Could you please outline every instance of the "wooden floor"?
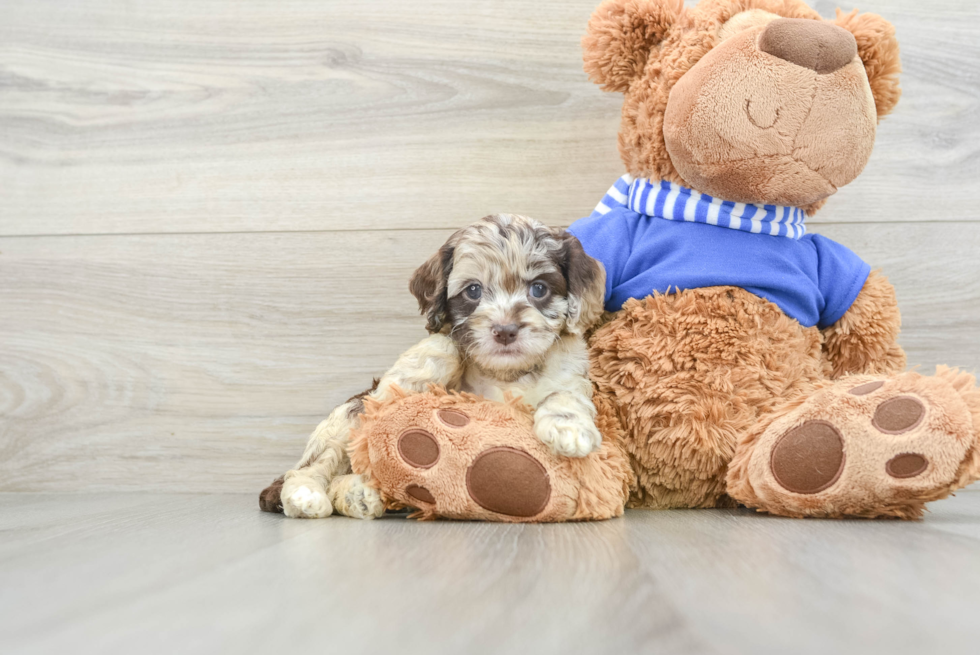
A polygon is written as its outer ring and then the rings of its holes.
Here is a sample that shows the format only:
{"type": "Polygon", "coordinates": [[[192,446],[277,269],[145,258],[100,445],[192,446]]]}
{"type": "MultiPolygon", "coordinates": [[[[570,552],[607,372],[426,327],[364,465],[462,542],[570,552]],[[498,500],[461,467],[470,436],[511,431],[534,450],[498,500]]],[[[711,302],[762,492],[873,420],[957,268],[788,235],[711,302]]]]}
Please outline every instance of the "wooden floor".
{"type": "Polygon", "coordinates": [[[258,512],[254,495],[55,494],[0,494],[0,641],[4,653],[242,653],[401,653],[408,654],[557,653],[744,653],[753,655],[974,653],[980,636],[980,490],[968,490],[936,505],[924,522],[788,520],[727,510],[631,511],[622,519],[602,523],[529,526],[445,522],[421,523],[392,516],[369,523],[345,518],[303,521],[258,512]]]}

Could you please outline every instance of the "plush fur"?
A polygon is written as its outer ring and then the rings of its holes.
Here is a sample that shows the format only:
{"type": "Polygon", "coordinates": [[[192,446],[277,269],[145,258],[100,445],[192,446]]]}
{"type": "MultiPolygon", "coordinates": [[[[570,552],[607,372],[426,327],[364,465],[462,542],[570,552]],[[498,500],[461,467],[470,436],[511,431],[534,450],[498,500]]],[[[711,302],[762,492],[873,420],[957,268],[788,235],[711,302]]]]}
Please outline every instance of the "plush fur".
{"type": "Polygon", "coordinates": [[[855,397],[849,390],[882,379],[875,376],[854,376],[838,384],[823,382],[817,392],[797,398],[765,416],[747,432],[732,461],[727,481],[731,493],[741,501],[784,516],[920,518],[927,502],[947,497],[950,493],[980,479],[980,442],[975,437],[980,421],[980,398],[974,376],[941,366],[932,378],[911,372],[886,378],[884,386],[872,393],[855,397]],[[839,429],[844,442],[845,462],[840,479],[826,491],[813,494],[789,493],[774,479],[770,459],[774,443],[791,428],[810,419],[827,421],[839,429]],[[924,421],[914,429],[899,435],[882,433],[871,419],[884,398],[916,397],[928,407],[924,421]],[[887,474],[887,461],[904,453],[922,454],[928,461],[928,468],[920,475],[899,481],[887,474]]]}
{"type": "Polygon", "coordinates": [[[897,340],[901,327],[901,319],[894,288],[881,273],[874,270],[866,281],[856,301],[844,316],[836,323],[823,331],[823,345],[824,375],[832,380],[851,374],[891,374],[900,372],[906,368],[906,357],[897,340]]]}
{"type": "MultiPolygon", "coordinates": [[[[469,392],[499,403],[514,395],[533,408],[532,430],[538,439],[559,457],[583,458],[602,447],[603,435],[597,426],[584,332],[595,323],[602,311],[605,277],[601,266],[585,254],[577,240],[564,230],[548,228],[530,218],[513,215],[492,215],[458,231],[413,275],[410,284],[431,335],[401,355],[392,368],[368,391],[337,407],[313,432],[298,465],[262,493],[259,506],[268,511],[281,511],[291,517],[320,518],[337,513],[368,519],[384,513],[385,499],[366,470],[352,471],[347,447],[367,403],[382,403],[400,398],[403,393],[423,393],[433,384],[452,391],[469,392]]],[[[607,425],[607,434],[617,435],[615,428],[607,425]]]]}
{"type": "Polygon", "coordinates": [[[822,378],[820,354],[821,338],[817,328],[804,328],[773,305],[739,288],[718,287],[628,301],[615,318],[596,331],[590,342],[593,357],[591,376],[599,391],[618,406],[626,431],[626,445],[634,464],[639,487],[629,503],[636,508],[709,507],[727,503],[725,475],[740,436],[780,405],[784,397],[807,395],[822,378]]]}
{"type": "MultiPolygon", "coordinates": [[[[854,102],[880,119],[893,109],[900,95],[898,46],[891,25],[874,14],[840,14],[834,23],[855,35],[862,72],[853,66],[830,76],[816,76],[764,55],[744,41],[776,17],[821,20],[816,12],[799,0],[705,0],[688,9],[673,0],[607,0],[595,11],[583,42],[585,70],[606,90],[625,93],[618,147],[627,171],[634,176],[666,180],[731,200],[754,203],[797,204],[813,214],[837,188],[857,175],[867,160],[874,137],[873,121],[861,120],[861,131],[827,131],[828,120],[839,116],[835,105],[850,87],[856,94],[860,77],[867,78],[868,97],[854,96],[854,102]],[[726,145],[724,138],[688,153],[668,152],[668,133],[682,128],[668,121],[667,110],[675,86],[707,55],[719,47],[744,53],[743,63],[766,75],[771,86],[760,85],[755,99],[756,122],[766,126],[780,108],[781,123],[752,137],[752,124],[731,123],[726,129],[743,139],[726,145]],[[756,167],[742,171],[727,185],[725,171],[702,171],[694,177],[721,180],[722,188],[714,189],[702,179],[686,179],[674,158],[679,155],[697,159],[722,154],[727,161],[742,159],[756,167]],[[800,179],[811,168],[826,169],[829,153],[848,153],[849,161],[831,174],[800,179]],[[818,164],[810,154],[782,159],[773,158],[809,148],[824,153],[818,164]],[[806,98],[826,99],[821,105],[799,104],[799,92],[806,98]],[[807,166],[794,165],[796,159],[810,160],[807,166]],[[758,161],[759,146],[769,161],[758,161]]],[[[726,86],[737,82],[732,73],[717,70],[727,58],[716,54],[713,68],[715,91],[702,95],[707,120],[720,117],[715,103],[733,103],[731,118],[744,117],[746,96],[726,86]]],[[[690,102],[680,104],[674,114],[689,122],[698,118],[690,102]]],[[[705,137],[715,135],[714,130],[695,132],[705,137]]],[[[705,127],[703,122],[689,127],[693,130],[705,127]]],[[[707,77],[707,68],[697,74],[707,77]]]]}
{"type": "MultiPolygon", "coordinates": [[[[599,392],[618,408],[638,484],[629,505],[652,508],[729,506],[735,500],[761,510],[792,516],[921,516],[922,506],[979,477],[980,392],[969,375],[942,368],[933,378],[901,373],[907,360],[897,341],[901,320],[893,287],[877,272],[871,274],[850,310],[835,324],[823,330],[802,327],[770,303],[741,289],[720,287],[688,290],[629,301],[590,336],[591,374],[599,392]],[[845,452],[842,476],[825,490],[797,493],[778,483],[773,450],[808,421],[839,434],[845,452]],[[926,419],[901,439],[882,436],[869,422],[895,398],[911,394],[920,400],[926,419]],[[910,459],[928,461],[928,469],[907,480],[885,472],[904,447],[910,459]],[[849,391],[871,375],[882,389],[859,399],[849,391]]],[[[871,153],[878,120],[894,108],[900,96],[898,47],[892,26],[878,15],[840,12],[829,22],[798,0],[704,0],[687,9],[673,0],[607,0],[595,11],[583,42],[585,71],[606,90],[624,93],[619,149],[627,171],[635,177],[667,180],[726,200],[803,206],[809,215],[861,172],[871,153]]]]}
{"type": "MultiPolygon", "coordinates": [[[[449,393],[443,388],[434,388],[423,394],[408,394],[395,388],[392,399],[381,402],[368,399],[364,416],[353,434],[349,449],[352,468],[379,489],[387,509],[417,508],[416,516],[421,519],[446,518],[520,522],[545,522],[607,519],[621,515],[633,482],[629,461],[622,447],[621,429],[612,406],[601,402],[597,406],[597,424],[605,437],[599,449],[588,457],[560,457],[535,436],[533,408],[514,397],[498,403],[467,393],[449,393]],[[501,448],[521,451],[536,461],[547,479],[551,494],[536,513],[525,516],[506,515],[483,507],[472,497],[466,474],[483,453],[501,448]],[[408,463],[399,450],[401,435],[420,429],[430,436],[439,449],[437,465],[421,467],[408,463]],[[465,418],[449,424],[439,419],[438,413],[448,411],[465,418]]],[[[501,476],[497,491],[519,501],[525,490],[520,487],[521,480],[501,476]]]]}

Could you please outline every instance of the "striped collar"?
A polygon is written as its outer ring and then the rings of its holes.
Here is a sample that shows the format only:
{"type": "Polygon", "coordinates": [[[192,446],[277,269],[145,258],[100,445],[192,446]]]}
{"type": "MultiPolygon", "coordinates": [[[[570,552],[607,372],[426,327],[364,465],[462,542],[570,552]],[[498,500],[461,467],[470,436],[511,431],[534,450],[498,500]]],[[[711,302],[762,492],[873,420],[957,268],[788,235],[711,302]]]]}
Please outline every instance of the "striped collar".
{"type": "Polygon", "coordinates": [[[616,207],[625,207],[639,214],[669,220],[702,223],[753,233],[799,239],[806,233],[804,211],[798,207],[747,204],[721,200],[670,182],[644,179],[634,179],[628,174],[621,177],[610,189],[594,211],[592,215],[604,215],[616,207]]]}

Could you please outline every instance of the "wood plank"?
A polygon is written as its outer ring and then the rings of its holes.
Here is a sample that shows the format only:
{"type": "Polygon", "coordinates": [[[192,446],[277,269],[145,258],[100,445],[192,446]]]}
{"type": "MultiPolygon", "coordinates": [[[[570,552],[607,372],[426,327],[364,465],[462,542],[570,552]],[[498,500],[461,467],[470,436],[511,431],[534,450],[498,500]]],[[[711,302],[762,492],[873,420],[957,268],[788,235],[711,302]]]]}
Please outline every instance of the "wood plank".
{"type": "Polygon", "coordinates": [[[37,481],[50,490],[69,480],[85,489],[113,489],[133,485],[147,489],[233,490],[243,476],[254,483],[297,459],[303,439],[334,405],[362,389],[426,332],[406,284],[411,271],[445,239],[439,232],[325,234],[266,234],[35,238],[7,239],[0,246],[0,451],[3,490],[31,488],[37,481]]]}
{"type": "MultiPolygon", "coordinates": [[[[586,215],[622,170],[615,146],[621,98],[590,85],[581,69],[579,41],[596,0],[502,0],[490,4],[451,0],[419,4],[385,0],[363,3],[288,0],[242,3],[231,0],[171,0],[153,3],[101,0],[84,3],[7,0],[0,7],[0,235],[377,229],[453,227],[496,210],[526,213],[557,224],[586,215]]],[[[817,221],[866,222],[980,220],[973,189],[980,173],[979,77],[968,73],[980,64],[980,8],[971,0],[922,3],[917,0],[878,0],[865,8],[885,15],[897,25],[905,60],[905,98],[894,115],[882,123],[876,152],[862,178],[833,200],[817,221]]],[[[821,0],[814,6],[832,16],[834,3],[821,0]]]]}
{"type": "MultiPolygon", "coordinates": [[[[0,238],[0,477],[0,490],[97,490],[253,491],[295,462],[311,429],[334,405],[369,385],[371,377],[382,373],[406,347],[424,335],[423,324],[405,284],[412,270],[443,242],[448,230],[377,232],[0,238]]],[[[980,278],[976,273],[975,245],[980,239],[980,224],[941,223],[932,225],[825,225],[820,231],[846,244],[892,276],[906,317],[902,340],[913,364],[949,363],[974,368],[980,363],[976,326],[980,321],[980,278]]]]}
{"type": "Polygon", "coordinates": [[[904,322],[900,342],[907,353],[910,366],[921,366],[926,373],[940,363],[974,370],[980,367],[980,341],[977,328],[980,312],[980,264],[976,254],[980,239],[980,225],[965,223],[878,225],[821,224],[811,231],[822,234],[847,246],[886,275],[895,287],[904,322]]]}
{"type": "Polygon", "coordinates": [[[937,503],[923,522],[791,520],[729,510],[629,511],[624,518],[601,523],[527,526],[457,522],[421,523],[394,516],[368,522],[336,517],[319,521],[290,520],[256,511],[253,495],[61,494],[0,494],[0,533],[18,545],[0,551],[0,640],[15,653],[265,653],[270,652],[441,653],[730,653],[777,654],[970,652],[976,642],[980,581],[980,489],[937,503]]]}

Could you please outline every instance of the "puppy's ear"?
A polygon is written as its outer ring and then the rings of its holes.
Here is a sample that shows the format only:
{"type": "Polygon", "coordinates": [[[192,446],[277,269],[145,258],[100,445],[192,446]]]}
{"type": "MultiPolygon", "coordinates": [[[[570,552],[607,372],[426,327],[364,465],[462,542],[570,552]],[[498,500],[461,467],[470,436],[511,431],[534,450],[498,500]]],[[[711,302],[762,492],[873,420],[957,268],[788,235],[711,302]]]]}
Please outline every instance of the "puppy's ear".
{"type": "Polygon", "coordinates": [[[584,66],[589,78],[607,91],[625,92],[633,80],[642,74],[652,49],[660,43],[684,9],[683,0],[606,0],[594,12],[589,22],[586,35],[582,39],[584,66]]]}
{"type": "Polygon", "coordinates": [[[409,283],[409,289],[418,301],[420,312],[427,317],[427,330],[431,333],[437,333],[441,330],[447,319],[448,300],[447,289],[447,281],[452,268],[454,249],[451,238],[440,250],[416,270],[409,283]]]}
{"type": "Polygon", "coordinates": [[[879,119],[890,113],[897,104],[901,94],[899,79],[901,68],[899,49],[894,26],[879,15],[869,13],[859,14],[857,9],[846,15],[839,8],[834,23],[852,33],[857,43],[859,56],[863,63],[869,80],[879,119]]]}
{"type": "Polygon", "coordinates": [[[603,312],[605,295],[605,272],[601,263],[587,255],[576,237],[564,231],[562,235],[561,268],[567,282],[568,294],[568,308],[567,329],[571,334],[581,335],[598,322],[603,312]]]}

